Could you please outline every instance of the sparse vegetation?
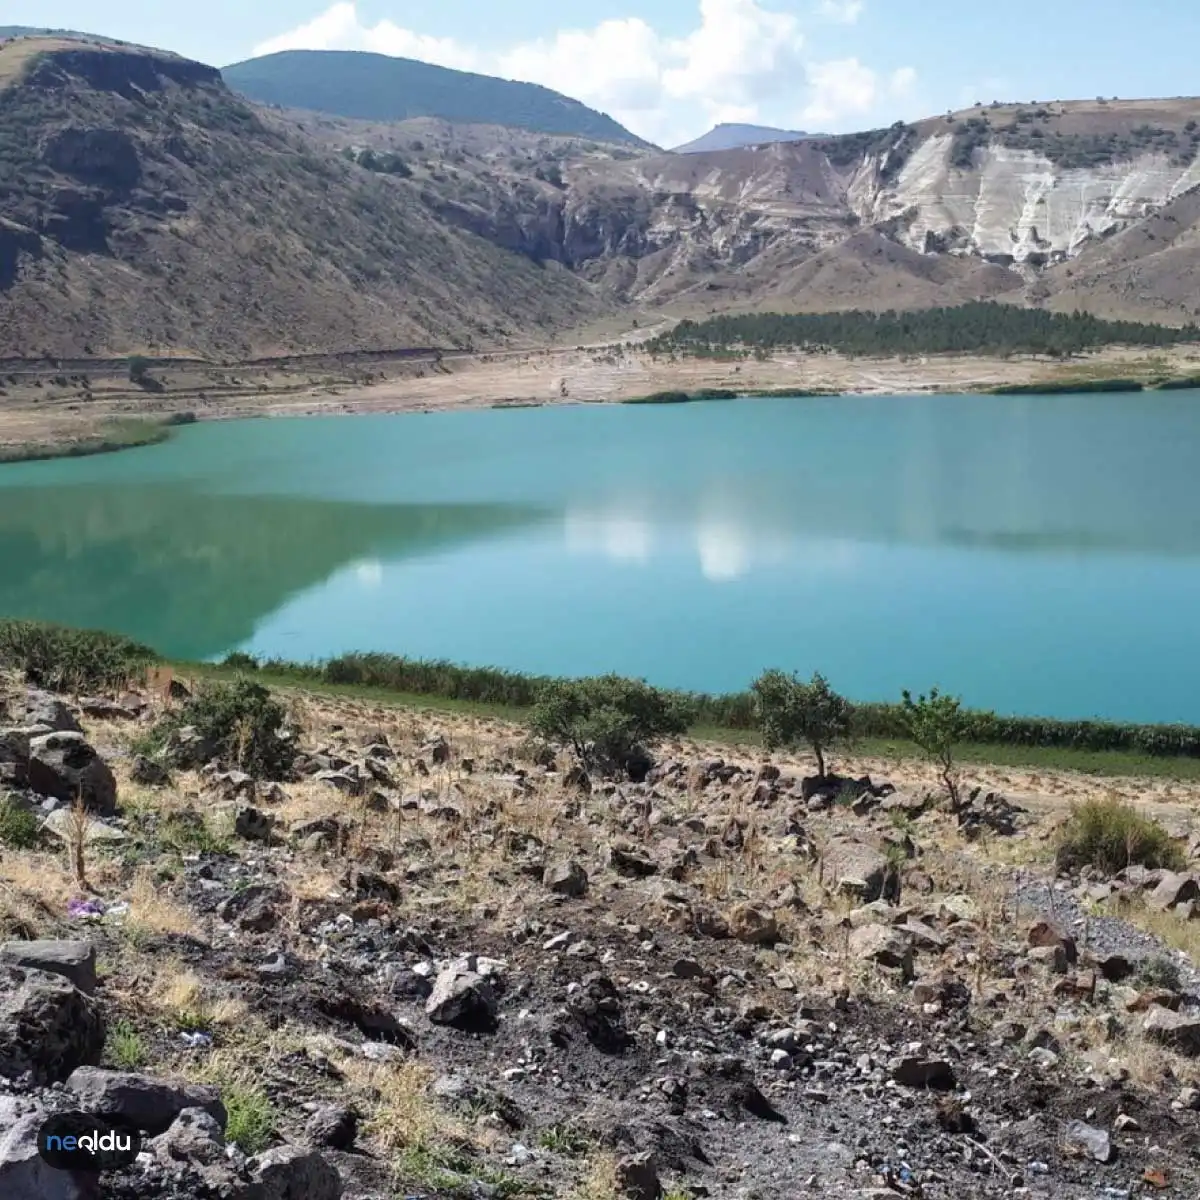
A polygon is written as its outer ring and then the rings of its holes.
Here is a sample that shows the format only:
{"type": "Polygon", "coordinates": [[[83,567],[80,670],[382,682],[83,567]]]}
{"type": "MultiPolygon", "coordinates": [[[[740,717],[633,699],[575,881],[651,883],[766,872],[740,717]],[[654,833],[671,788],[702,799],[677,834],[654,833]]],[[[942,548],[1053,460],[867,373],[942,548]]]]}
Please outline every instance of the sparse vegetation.
{"type": "Polygon", "coordinates": [[[227,1111],[226,1140],[235,1144],[248,1156],[260,1153],[269,1146],[274,1138],[277,1120],[274,1108],[265,1092],[259,1087],[244,1080],[224,1081],[222,1088],[222,1098],[227,1111]]]}
{"type": "Polygon", "coordinates": [[[146,1064],[148,1055],[143,1039],[131,1023],[126,1020],[120,1020],[108,1031],[105,1048],[106,1060],[115,1068],[121,1070],[138,1070],[146,1064]]]}
{"type": "Polygon", "coordinates": [[[40,822],[31,809],[18,802],[15,797],[0,796],[0,845],[17,850],[33,849],[40,841],[40,822]]]}
{"type": "Polygon", "coordinates": [[[204,758],[217,757],[258,778],[279,779],[288,772],[295,756],[295,745],[284,729],[287,716],[284,706],[273,698],[268,688],[251,679],[242,678],[230,683],[214,682],[206,684],[177,711],[166,715],[150,734],[150,749],[165,749],[183,728],[190,727],[195,733],[195,744],[204,758]]]}
{"type": "Polygon", "coordinates": [[[778,670],[769,670],[759,677],[752,686],[756,701],[764,745],[767,749],[792,748],[804,743],[810,746],[817,760],[819,776],[826,775],[825,752],[837,743],[848,739],[852,726],[851,707],[844,697],[832,690],[824,677],[816,672],[808,683],[778,670]]]}
{"type": "Polygon", "coordinates": [[[960,807],[960,793],[954,766],[954,751],[956,743],[962,741],[966,726],[959,699],[942,693],[934,686],[927,696],[923,694],[914,699],[908,690],[903,691],[901,715],[908,736],[937,765],[953,810],[960,807]]]}
{"type": "Polygon", "coordinates": [[[1140,813],[1131,805],[1115,798],[1088,801],[1077,806],[1061,832],[1056,851],[1058,869],[1074,871],[1089,866],[1110,875],[1134,864],[1155,868],[1183,869],[1184,859],[1180,847],[1161,825],[1140,813]]]}
{"type": "Polygon", "coordinates": [[[651,762],[647,746],[663,737],[685,733],[689,723],[689,712],[679,698],[639,682],[610,675],[577,681],[556,681],[545,686],[537,697],[530,722],[535,735],[569,746],[581,763],[604,773],[644,774],[651,762]]]}
{"type": "Polygon", "coordinates": [[[13,463],[42,461],[60,458],[87,457],[161,443],[169,438],[171,427],[188,422],[169,418],[165,420],[124,418],[106,421],[95,435],[58,443],[33,443],[11,446],[0,446],[0,465],[13,463]]]}
{"type": "Polygon", "coordinates": [[[18,670],[29,683],[56,691],[81,693],[120,689],[144,675],[147,667],[158,658],[153,650],[122,636],[98,631],[78,630],[40,622],[0,620],[0,666],[18,670]]]}

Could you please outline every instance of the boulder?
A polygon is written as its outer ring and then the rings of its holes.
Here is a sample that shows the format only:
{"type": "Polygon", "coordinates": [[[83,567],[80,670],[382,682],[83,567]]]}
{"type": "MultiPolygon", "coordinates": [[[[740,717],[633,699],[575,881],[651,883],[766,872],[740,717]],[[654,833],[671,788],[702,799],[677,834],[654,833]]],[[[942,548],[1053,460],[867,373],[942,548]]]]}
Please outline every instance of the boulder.
{"type": "Polygon", "coordinates": [[[26,695],[24,703],[24,724],[28,726],[41,726],[48,732],[72,732],[82,734],[83,730],[76,717],[68,705],[57,697],[41,691],[31,690],[26,695]]]}
{"type": "Polygon", "coordinates": [[[615,1168],[615,1181],[618,1194],[627,1200],[660,1200],[663,1194],[663,1188],[658,1175],[656,1157],[652,1151],[644,1151],[618,1159],[615,1168]]]}
{"type": "Polygon", "coordinates": [[[278,889],[268,884],[253,884],[234,893],[218,906],[217,915],[223,920],[247,932],[264,932],[277,926],[279,918],[275,903],[279,897],[278,889]]]}
{"type": "Polygon", "coordinates": [[[183,1109],[166,1131],[145,1145],[165,1166],[181,1162],[211,1165],[225,1160],[225,1140],[221,1125],[210,1112],[198,1107],[183,1109]]]}
{"type": "Polygon", "coordinates": [[[305,1126],[305,1135],[314,1146],[325,1146],[344,1151],[351,1150],[357,1138],[358,1123],[356,1114],[351,1109],[330,1105],[320,1106],[312,1115],[305,1126]]]}
{"type": "Polygon", "coordinates": [[[659,864],[635,847],[621,843],[614,843],[608,849],[608,863],[619,874],[627,877],[642,878],[658,873],[659,864]]]}
{"type": "Polygon", "coordinates": [[[131,779],[135,784],[148,787],[157,787],[164,786],[170,782],[171,777],[169,769],[163,764],[145,755],[139,754],[134,759],[131,768],[131,779]]]}
{"type": "Polygon", "coordinates": [[[1167,1008],[1158,1006],[1151,1008],[1144,1020],[1142,1028],[1146,1037],[1191,1058],[1200,1057],[1200,1013],[1193,1012],[1184,1014],[1174,1012],[1167,1008]]]}
{"type": "Polygon", "coordinates": [[[166,1132],[185,1109],[202,1108],[223,1130],[226,1120],[226,1111],[215,1088],[183,1081],[167,1080],[130,1072],[107,1070],[89,1066],[76,1069],[65,1083],[79,1110],[128,1122],[147,1134],[156,1135],[166,1132]]]}
{"type": "Polygon", "coordinates": [[[586,894],[589,884],[589,880],[586,870],[574,860],[548,865],[543,872],[543,883],[552,893],[578,898],[586,894]]]}
{"type": "Polygon", "coordinates": [[[0,1077],[14,1079],[28,1072],[38,1085],[60,1081],[85,1064],[98,1060],[104,1044],[104,1025],[95,1002],[60,974],[0,963],[0,1077]]]}
{"type": "Polygon", "coordinates": [[[729,933],[736,940],[752,944],[774,944],[780,937],[775,916],[768,911],[747,903],[735,905],[728,915],[729,933]]]}
{"type": "Polygon", "coordinates": [[[94,992],[96,984],[96,955],[94,946],[90,942],[79,940],[40,940],[11,942],[0,945],[0,963],[39,970],[62,976],[88,995],[94,992]]]}
{"type": "Polygon", "coordinates": [[[955,1078],[953,1068],[949,1062],[942,1059],[907,1056],[900,1059],[893,1068],[892,1077],[895,1081],[903,1086],[915,1088],[950,1089],[955,1086],[955,1078]]]}
{"type": "Polygon", "coordinates": [[[28,785],[28,771],[30,751],[30,734],[24,730],[6,729],[0,731],[0,786],[23,788],[28,785]]]}
{"type": "Polygon", "coordinates": [[[0,1096],[0,1195],[6,1200],[97,1200],[99,1193],[97,1176],[53,1168],[43,1160],[38,1152],[37,1134],[46,1116],[39,1110],[26,1111],[21,1102],[12,1097],[0,1096]]]}
{"type": "Polygon", "coordinates": [[[234,814],[234,826],[236,835],[247,840],[270,841],[275,823],[275,817],[251,805],[239,805],[234,814]]]}
{"type": "Polygon", "coordinates": [[[853,839],[836,837],[831,840],[823,854],[823,869],[839,891],[852,895],[865,904],[883,897],[889,874],[887,859],[880,851],[871,846],[853,839]]]}
{"type": "Polygon", "coordinates": [[[249,1160],[247,1169],[258,1190],[253,1193],[255,1200],[339,1200],[343,1192],[343,1184],[338,1170],[321,1155],[314,1151],[294,1146],[280,1146],[249,1160]]]}
{"type": "Polygon", "coordinates": [[[88,811],[104,816],[113,815],[116,807],[117,789],[113,773],[80,732],[55,732],[31,739],[28,769],[28,786],[37,793],[71,803],[80,800],[88,811]]]}
{"type": "Polygon", "coordinates": [[[1090,1158],[1100,1163],[1106,1164],[1112,1161],[1115,1155],[1109,1134],[1104,1130],[1077,1120],[1067,1122],[1063,1136],[1064,1148],[1070,1153],[1090,1158]]]}
{"type": "Polygon", "coordinates": [[[1165,875],[1162,879],[1146,897],[1146,902],[1149,907],[1162,911],[1173,908],[1186,902],[1200,898],[1200,877],[1192,873],[1177,873],[1173,872],[1165,875]]]}
{"type": "Polygon", "coordinates": [[[479,970],[475,956],[467,956],[457,960],[438,974],[433,989],[426,1002],[425,1012],[433,1024],[447,1025],[466,1030],[493,1029],[498,1021],[498,1002],[492,983],[479,970]]]}
{"type": "Polygon", "coordinates": [[[913,969],[913,952],[911,940],[903,934],[889,927],[873,924],[852,931],[849,938],[848,947],[850,954],[860,961],[872,962],[890,969],[899,969],[906,978],[911,977],[913,969]]]}
{"type": "Polygon", "coordinates": [[[1062,933],[1062,931],[1048,921],[1039,920],[1030,927],[1027,936],[1027,944],[1032,948],[1060,948],[1066,964],[1076,963],[1078,955],[1076,943],[1073,938],[1062,933]]]}

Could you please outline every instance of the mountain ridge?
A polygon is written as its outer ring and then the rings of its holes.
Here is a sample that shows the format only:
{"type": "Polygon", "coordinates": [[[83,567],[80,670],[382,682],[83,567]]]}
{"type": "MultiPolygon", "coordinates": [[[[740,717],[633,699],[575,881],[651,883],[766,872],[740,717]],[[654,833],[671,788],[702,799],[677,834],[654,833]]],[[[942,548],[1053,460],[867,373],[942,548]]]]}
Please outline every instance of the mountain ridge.
{"type": "Polygon", "coordinates": [[[740,148],[773,142],[796,141],[824,135],[782,129],[774,127],[739,123],[719,123],[705,134],[687,143],[673,148],[672,153],[681,154],[740,148]]]}
{"type": "Polygon", "coordinates": [[[562,94],[538,85],[443,67],[413,59],[356,51],[320,51],[290,50],[247,60],[222,68],[222,75],[232,88],[258,103],[316,111],[359,120],[396,121],[419,117],[438,117],[459,122],[510,125],[538,132],[581,136],[644,147],[649,145],[608,116],[562,94]]]}

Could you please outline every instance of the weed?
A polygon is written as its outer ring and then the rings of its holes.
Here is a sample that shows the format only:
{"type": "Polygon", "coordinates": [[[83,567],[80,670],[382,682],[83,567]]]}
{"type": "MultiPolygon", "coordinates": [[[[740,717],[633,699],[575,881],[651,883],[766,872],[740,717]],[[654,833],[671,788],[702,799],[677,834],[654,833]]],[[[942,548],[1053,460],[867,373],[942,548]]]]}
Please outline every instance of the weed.
{"type": "Polygon", "coordinates": [[[137,1070],[146,1063],[148,1056],[144,1043],[136,1030],[129,1022],[123,1020],[116,1023],[109,1032],[106,1044],[106,1056],[115,1068],[126,1070],[137,1070]]]}
{"type": "Polygon", "coordinates": [[[226,1141],[235,1143],[247,1155],[258,1154],[268,1146],[274,1137],[276,1126],[276,1114],[268,1096],[258,1087],[240,1080],[231,1080],[224,1083],[221,1089],[223,1102],[227,1111],[226,1141]]]}
{"type": "Polygon", "coordinates": [[[538,1137],[538,1144],[547,1150],[570,1157],[585,1155],[591,1148],[592,1142],[586,1134],[569,1124],[559,1123],[544,1129],[538,1137]]]}
{"type": "Polygon", "coordinates": [[[1178,964],[1164,954],[1143,961],[1138,971],[1138,980],[1148,988],[1162,988],[1175,992],[1179,991],[1182,985],[1181,971],[1178,964]]]}
{"type": "Polygon", "coordinates": [[[1101,800],[1090,800],[1076,807],[1062,831],[1056,852],[1056,864],[1059,870],[1076,870],[1090,865],[1108,874],[1114,874],[1132,864],[1140,864],[1150,868],[1182,869],[1185,864],[1179,845],[1157,822],[1140,814],[1129,804],[1112,797],[1101,800]]]}
{"type": "Polygon", "coordinates": [[[32,810],[26,807],[16,798],[10,796],[0,801],[0,844],[15,850],[27,850],[36,847],[40,840],[40,822],[32,810]]]}

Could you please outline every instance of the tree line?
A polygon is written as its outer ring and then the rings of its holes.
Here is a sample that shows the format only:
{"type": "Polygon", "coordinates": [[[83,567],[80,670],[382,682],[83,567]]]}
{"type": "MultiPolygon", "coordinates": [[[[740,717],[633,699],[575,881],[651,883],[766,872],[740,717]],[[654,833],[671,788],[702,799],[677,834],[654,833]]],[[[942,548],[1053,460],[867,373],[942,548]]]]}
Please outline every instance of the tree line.
{"type": "Polygon", "coordinates": [[[686,320],[646,343],[653,354],[721,355],[779,350],[835,351],[850,355],[896,356],[906,354],[972,353],[990,355],[1029,353],[1062,356],[1078,354],[1116,344],[1157,347],[1200,341],[1200,330],[1194,322],[1182,327],[1100,319],[1086,312],[1056,313],[992,302],[974,302],[963,305],[902,312],[852,311],[810,314],[771,313],[715,316],[701,321],[686,320]]]}

